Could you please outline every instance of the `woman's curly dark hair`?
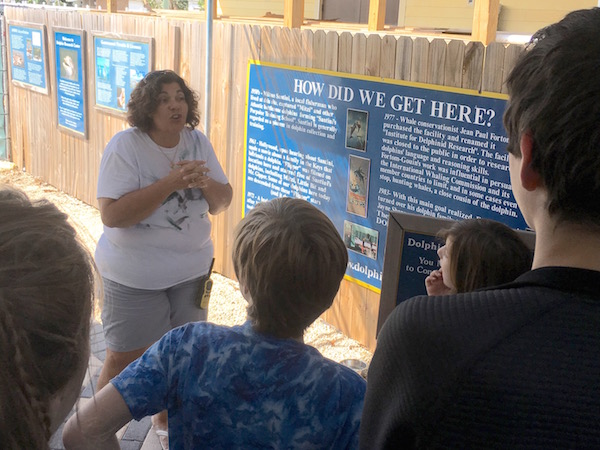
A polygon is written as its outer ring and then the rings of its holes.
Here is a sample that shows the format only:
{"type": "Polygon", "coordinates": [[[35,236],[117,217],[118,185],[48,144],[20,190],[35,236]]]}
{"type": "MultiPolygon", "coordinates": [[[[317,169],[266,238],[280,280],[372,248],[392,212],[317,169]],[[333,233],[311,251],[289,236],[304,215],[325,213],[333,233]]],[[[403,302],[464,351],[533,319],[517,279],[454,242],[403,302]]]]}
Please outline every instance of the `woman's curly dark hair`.
{"type": "Polygon", "coordinates": [[[128,110],[127,119],[130,125],[136,127],[146,133],[153,129],[153,121],[152,116],[156,110],[159,104],[158,98],[164,84],[177,82],[183,91],[188,108],[188,113],[186,119],[186,124],[193,129],[199,124],[198,102],[196,94],[187,86],[185,82],[178,74],[171,70],[161,70],[148,73],[137,85],[132,92],[127,106],[128,110]]]}

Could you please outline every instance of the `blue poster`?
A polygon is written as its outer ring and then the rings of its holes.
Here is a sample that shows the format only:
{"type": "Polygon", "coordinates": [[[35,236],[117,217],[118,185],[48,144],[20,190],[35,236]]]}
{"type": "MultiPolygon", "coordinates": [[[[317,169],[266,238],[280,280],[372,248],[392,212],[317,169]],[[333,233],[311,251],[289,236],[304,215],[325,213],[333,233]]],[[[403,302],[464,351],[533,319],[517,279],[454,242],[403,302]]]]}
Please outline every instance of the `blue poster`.
{"type": "Polygon", "coordinates": [[[83,33],[62,32],[55,30],[55,54],[56,62],[55,66],[56,74],[56,94],[59,126],[82,136],[86,135],[85,95],[83,51],[83,33]]]}
{"type": "Polygon", "coordinates": [[[141,41],[126,39],[117,39],[99,36],[94,36],[95,80],[95,99],[96,105],[120,112],[125,112],[131,92],[137,84],[151,69],[151,41],[141,41]]]}
{"type": "Polygon", "coordinates": [[[354,75],[251,62],[249,66],[246,133],[244,213],[261,201],[283,196],[304,198],[325,212],[337,227],[349,250],[349,262],[346,277],[380,293],[388,213],[393,210],[434,217],[457,219],[480,217],[495,219],[517,229],[527,228],[511,192],[508,168],[507,139],[502,123],[506,97],[502,95],[354,75]]]}
{"type": "Polygon", "coordinates": [[[10,62],[11,78],[14,83],[44,93],[48,94],[47,83],[44,27],[38,26],[25,26],[9,24],[10,54],[10,62]]]}
{"type": "Polygon", "coordinates": [[[440,239],[435,236],[419,233],[405,232],[403,238],[403,242],[397,244],[401,251],[400,253],[401,257],[400,267],[401,281],[398,285],[398,290],[396,304],[417,295],[427,295],[424,279],[433,271],[439,269],[437,250],[444,244],[440,239]]]}

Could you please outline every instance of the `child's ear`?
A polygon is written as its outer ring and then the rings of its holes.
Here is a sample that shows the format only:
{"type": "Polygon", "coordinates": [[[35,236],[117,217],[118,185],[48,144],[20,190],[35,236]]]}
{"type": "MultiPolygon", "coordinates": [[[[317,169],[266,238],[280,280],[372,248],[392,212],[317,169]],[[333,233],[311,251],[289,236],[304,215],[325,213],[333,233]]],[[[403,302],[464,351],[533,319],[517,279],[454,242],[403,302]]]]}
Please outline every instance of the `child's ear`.
{"type": "Polygon", "coordinates": [[[526,131],[521,137],[520,142],[521,160],[520,177],[523,188],[531,192],[541,185],[541,178],[537,170],[533,167],[532,162],[535,149],[534,141],[530,131],[526,131]]]}

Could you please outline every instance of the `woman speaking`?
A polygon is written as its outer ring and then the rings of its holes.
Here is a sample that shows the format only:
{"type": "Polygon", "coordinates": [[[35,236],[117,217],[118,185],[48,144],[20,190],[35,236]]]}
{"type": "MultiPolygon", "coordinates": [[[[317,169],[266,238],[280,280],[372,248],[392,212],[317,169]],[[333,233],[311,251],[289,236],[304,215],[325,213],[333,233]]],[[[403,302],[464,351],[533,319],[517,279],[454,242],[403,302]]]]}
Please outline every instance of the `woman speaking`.
{"type": "MultiPolygon", "coordinates": [[[[210,235],[211,225],[208,214],[218,214],[230,205],[232,190],[207,137],[195,128],[199,121],[195,95],[180,76],[169,70],[149,72],[134,88],[128,106],[128,122],[133,127],[118,133],[109,141],[102,157],[99,175],[97,196],[104,229],[94,256],[104,284],[104,300],[102,319],[107,348],[106,357],[98,382],[99,390],[167,331],[190,321],[207,320],[207,307],[201,308],[199,299],[210,274],[213,258],[213,246],[210,235]]],[[[164,416],[153,421],[160,437],[167,428],[164,416]]]]}

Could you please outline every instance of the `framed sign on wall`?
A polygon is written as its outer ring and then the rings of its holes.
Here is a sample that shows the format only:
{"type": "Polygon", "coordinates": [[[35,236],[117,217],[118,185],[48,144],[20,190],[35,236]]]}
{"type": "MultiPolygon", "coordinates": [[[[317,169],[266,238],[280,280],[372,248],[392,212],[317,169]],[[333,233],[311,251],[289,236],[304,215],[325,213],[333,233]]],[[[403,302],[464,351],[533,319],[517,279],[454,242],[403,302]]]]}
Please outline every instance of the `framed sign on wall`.
{"type": "Polygon", "coordinates": [[[26,88],[46,95],[49,93],[48,80],[47,48],[46,39],[46,29],[44,25],[19,22],[9,22],[8,26],[10,77],[12,83],[20,87],[26,88]]]}
{"type": "Polygon", "coordinates": [[[95,107],[114,113],[124,113],[132,91],[140,80],[149,72],[153,70],[154,65],[153,50],[153,39],[136,36],[126,36],[101,33],[93,33],[94,87],[95,107]]]}
{"type": "Polygon", "coordinates": [[[56,86],[55,90],[57,113],[57,121],[60,129],[80,137],[87,138],[86,101],[86,82],[85,33],[81,30],[74,30],[59,28],[53,28],[54,42],[56,86]]]}
{"type": "Polygon", "coordinates": [[[507,96],[499,94],[260,62],[250,60],[248,72],[244,200],[243,215],[260,202],[283,196],[302,197],[324,212],[338,229],[349,251],[349,263],[345,277],[377,293],[381,291],[389,211],[395,210],[410,214],[453,220],[481,217],[500,221],[515,229],[525,229],[526,225],[511,191],[506,145],[508,141],[501,121],[507,96]]]}

